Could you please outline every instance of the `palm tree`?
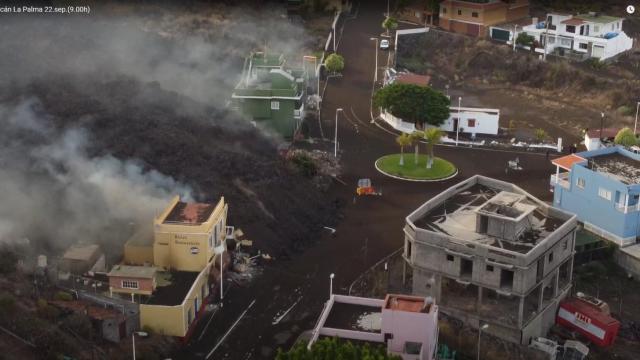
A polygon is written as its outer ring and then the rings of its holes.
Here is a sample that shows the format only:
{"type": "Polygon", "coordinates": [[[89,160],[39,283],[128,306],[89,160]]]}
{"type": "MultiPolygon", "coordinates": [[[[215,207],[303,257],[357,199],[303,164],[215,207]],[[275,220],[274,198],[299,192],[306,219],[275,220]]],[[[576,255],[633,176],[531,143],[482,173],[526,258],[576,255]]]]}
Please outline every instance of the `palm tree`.
{"type": "Polygon", "coordinates": [[[414,160],[416,166],[418,164],[419,150],[419,146],[420,140],[424,137],[424,133],[421,131],[414,131],[410,136],[411,141],[414,145],[415,151],[414,160]]]}
{"type": "Polygon", "coordinates": [[[395,138],[397,143],[401,148],[401,153],[399,165],[404,167],[404,147],[410,145],[413,141],[411,137],[407,134],[403,133],[395,138]]]}
{"type": "Polygon", "coordinates": [[[434,158],[434,152],[433,154],[434,145],[440,142],[443,135],[442,131],[438,128],[430,128],[424,131],[424,140],[426,141],[428,154],[427,169],[429,169],[432,167],[434,158]]]}

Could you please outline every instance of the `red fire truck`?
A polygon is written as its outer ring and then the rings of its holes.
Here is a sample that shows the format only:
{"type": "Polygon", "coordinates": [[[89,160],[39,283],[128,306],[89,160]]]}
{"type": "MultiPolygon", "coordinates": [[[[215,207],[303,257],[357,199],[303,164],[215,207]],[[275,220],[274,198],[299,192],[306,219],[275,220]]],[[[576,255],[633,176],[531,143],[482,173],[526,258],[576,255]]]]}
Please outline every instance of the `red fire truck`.
{"type": "Polygon", "coordinates": [[[613,343],[617,335],[621,323],[602,310],[579,298],[571,298],[561,302],[558,312],[557,319],[558,324],[580,333],[599,346],[608,346],[613,343]]]}

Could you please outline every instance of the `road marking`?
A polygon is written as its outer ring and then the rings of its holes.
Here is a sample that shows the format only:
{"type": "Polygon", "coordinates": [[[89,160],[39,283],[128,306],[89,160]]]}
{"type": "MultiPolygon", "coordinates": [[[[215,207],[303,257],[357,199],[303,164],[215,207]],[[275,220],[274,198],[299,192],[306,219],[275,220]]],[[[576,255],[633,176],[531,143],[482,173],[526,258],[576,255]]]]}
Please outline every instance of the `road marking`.
{"type": "Polygon", "coordinates": [[[224,341],[229,334],[242,319],[246,314],[250,308],[254,305],[256,300],[254,299],[249,305],[242,313],[239,317],[234,323],[227,331],[224,335],[218,342],[213,349],[209,352],[205,358],[205,359],[209,359],[211,356],[215,351],[224,341]]]}
{"type": "Polygon", "coordinates": [[[217,312],[219,308],[216,308],[212,313],[210,317],[200,335],[197,340],[199,342],[202,338],[206,332],[214,316],[217,312]]]}
{"type": "MultiPolygon", "coordinates": [[[[293,309],[302,298],[301,296],[292,306],[285,311],[285,313],[272,322],[272,325],[276,325],[277,324],[293,309]]],[[[335,233],[335,230],[334,231],[335,233]]]]}

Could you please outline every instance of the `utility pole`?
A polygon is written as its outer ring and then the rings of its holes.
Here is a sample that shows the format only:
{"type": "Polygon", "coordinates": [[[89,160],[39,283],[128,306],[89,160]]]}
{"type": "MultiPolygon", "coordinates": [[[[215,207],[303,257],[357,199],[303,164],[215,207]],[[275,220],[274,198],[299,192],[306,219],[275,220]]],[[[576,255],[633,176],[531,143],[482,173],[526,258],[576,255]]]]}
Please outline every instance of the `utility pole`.
{"type": "Polygon", "coordinates": [[[459,136],[459,132],[461,120],[461,97],[458,97],[458,117],[456,127],[456,146],[458,146],[459,136]]]}
{"type": "Polygon", "coordinates": [[[338,113],[343,111],[343,109],[342,108],[338,108],[336,109],[335,120],[335,125],[334,144],[334,158],[337,158],[337,152],[338,144],[337,140],[338,128],[338,113]]]}
{"type": "Polygon", "coordinates": [[[604,112],[601,112],[601,121],[600,132],[600,136],[599,136],[601,144],[603,143],[603,130],[604,126],[605,114],[604,112]]]}
{"type": "MultiPolygon", "coordinates": [[[[546,61],[547,50],[548,38],[549,22],[549,18],[550,18],[547,14],[547,18],[545,20],[545,36],[544,43],[543,60],[546,61]]],[[[533,47],[533,43],[531,46],[533,47]]]]}
{"type": "Polygon", "coordinates": [[[640,101],[637,102],[637,107],[636,111],[634,127],[634,137],[636,134],[638,119],[638,115],[640,108],[640,101]]]}
{"type": "Polygon", "coordinates": [[[513,40],[512,38],[513,46],[513,50],[515,53],[516,49],[516,41],[517,29],[518,25],[516,23],[514,26],[513,40]]]}
{"type": "Polygon", "coordinates": [[[376,47],[375,56],[375,63],[374,78],[374,82],[377,82],[378,64],[378,48],[379,50],[378,41],[380,39],[376,38],[373,38],[373,37],[369,39],[375,41],[375,49],[376,47]]]}

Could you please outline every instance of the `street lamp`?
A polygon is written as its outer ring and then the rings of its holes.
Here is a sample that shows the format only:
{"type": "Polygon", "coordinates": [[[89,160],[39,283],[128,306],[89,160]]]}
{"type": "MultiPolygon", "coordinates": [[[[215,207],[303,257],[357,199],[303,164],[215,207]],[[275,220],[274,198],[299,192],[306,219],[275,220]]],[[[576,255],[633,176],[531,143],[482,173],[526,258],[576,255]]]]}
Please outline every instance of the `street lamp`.
{"type": "Polygon", "coordinates": [[[479,327],[478,338],[478,343],[477,356],[477,360],[480,360],[480,347],[481,335],[482,331],[487,329],[490,326],[487,324],[485,324],[479,327]]]}
{"type": "Polygon", "coordinates": [[[635,119],[634,128],[634,136],[635,136],[637,128],[638,117],[638,113],[640,109],[640,101],[637,102],[637,107],[635,119]]]}
{"type": "Polygon", "coordinates": [[[446,84],[445,87],[446,93],[446,97],[450,99],[449,92],[449,84],[446,84]]]}
{"type": "Polygon", "coordinates": [[[330,280],[330,299],[333,293],[333,289],[332,291],[333,285],[333,280],[335,276],[334,272],[333,274],[332,272],[329,276],[330,280]]]}
{"type": "Polygon", "coordinates": [[[379,50],[378,41],[380,39],[376,38],[373,37],[369,39],[375,41],[376,52],[375,53],[375,63],[374,78],[374,82],[377,82],[378,64],[378,48],[379,50]]]}
{"type": "Polygon", "coordinates": [[[461,115],[460,117],[461,109],[461,97],[458,97],[458,116],[456,130],[456,146],[458,146],[459,132],[460,125],[461,121],[461,115]]]}
{"type": "Polygon", "coordinates": [[[512,38],[513,46],[513,50],[515,53],[516,49],[516,41],[517,29],[518,25],[516,23],[514,26],[513,40],[512,38]]]}
{"type": "Polygon", "coordinates": [[[335,125],[334,144],[334,157],[337,158],[337,145],[338,123],[338,113],[343,111],[343,109],[342,108],[338,108],[336,109],[335,120],[335,125]]]}

